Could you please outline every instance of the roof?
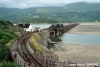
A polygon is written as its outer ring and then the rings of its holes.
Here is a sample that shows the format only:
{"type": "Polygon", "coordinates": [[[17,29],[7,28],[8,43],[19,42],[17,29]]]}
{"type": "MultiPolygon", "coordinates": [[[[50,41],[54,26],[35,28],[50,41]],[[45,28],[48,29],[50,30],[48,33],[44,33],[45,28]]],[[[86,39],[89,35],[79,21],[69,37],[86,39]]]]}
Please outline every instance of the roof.
{"type": "Polygon", "coordinates": [[[29,28],[30,24],[18,24],[19,27],[25,28],[29,28]]]}

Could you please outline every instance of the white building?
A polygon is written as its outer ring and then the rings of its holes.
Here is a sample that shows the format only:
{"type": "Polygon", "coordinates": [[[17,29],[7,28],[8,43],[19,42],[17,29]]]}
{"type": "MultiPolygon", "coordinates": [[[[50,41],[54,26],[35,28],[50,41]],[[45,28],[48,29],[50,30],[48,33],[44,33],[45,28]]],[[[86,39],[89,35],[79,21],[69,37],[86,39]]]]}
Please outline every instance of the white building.
{"type": "Polygon", "coordinates": [[[33,18],[39,18],[39,16],[38,15],[34,15],[33,18]]]}
{"type": "Polygon", "coordinates": [[[23,31],[30,32],[34,31],[32,25],[30,24],[18,24],[18,26],[23,28],[25,30],[23,31]]]}

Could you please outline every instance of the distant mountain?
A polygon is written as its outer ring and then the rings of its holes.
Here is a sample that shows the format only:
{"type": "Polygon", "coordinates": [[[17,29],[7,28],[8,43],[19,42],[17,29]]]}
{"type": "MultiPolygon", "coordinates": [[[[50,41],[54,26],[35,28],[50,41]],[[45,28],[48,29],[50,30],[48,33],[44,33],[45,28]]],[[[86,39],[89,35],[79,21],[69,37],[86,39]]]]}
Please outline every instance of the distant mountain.
{"type": "MultiPolygon", "coordinates": [[[[100,21],[99,16],[100,18],[100,7],[99,9],[100,3],[91,3],[79,2],[77,3],[67,4],[67,5],[60,7],[55,6],[49,7],[36,7],[24,9],[10,8],[5,8],[1,7],[0,10],[0,19],[7,20],[14,22],[24,22],[22,21],[27,22],[27,21],[31,22],[32,21],[33,23],[33,19],[38,16],[38,18],[41,18],[39,19],[44,18],[42,19],[47,18],[47,19],[50,18],[54,19],[58,20],[57,19],[61,22],[71,21],[74,22],[85,22],[90,21],[88,22],[100,21]]],[[[40,23],[40,21],[37,22],[40,23]]]]}
{"type": "Polygon", "coordinates": [[[35,8],[22,9],[14,8],[8,8],[0,7],[0,14],[8,13],[9,14],[22,13],[26,13],[35,9],[35,8]]]}
{"type": "Polygon", "coordinates": [[[100,8],[100,3],[87,3],[83,2],[80,2],[76,3],[68,4],[62,8],[65,9],[69,11],[71,10],[74,11],[89,11],[94,10],[92,11],[96,10],[94,11],[100,10],[99,6],[100,8]]]}

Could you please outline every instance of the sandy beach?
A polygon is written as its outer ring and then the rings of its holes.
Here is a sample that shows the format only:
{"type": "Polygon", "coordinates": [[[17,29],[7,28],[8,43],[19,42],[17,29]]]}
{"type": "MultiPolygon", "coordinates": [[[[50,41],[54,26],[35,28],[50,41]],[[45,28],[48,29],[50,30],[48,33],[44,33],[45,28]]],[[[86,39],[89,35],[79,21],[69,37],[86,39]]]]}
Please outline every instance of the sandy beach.
{"type": "Polygon", "coordinates": [[[59,48],[62,50],[54,51],[56,54],[57,56],[58,54],[58,56],[62,62],[67,61],[65,62],[71,61],[73,63],[99,63],[100,65],[100,46],[95,46],[91,45],[93,46],[89,45],[76,44],[70,43],[66,43],[60,42],[59,44],[59,48]]]}
{"type": "Polygon", "coordinates": [[[68,33],[79,34],[100,34],[100,23],[96,24],[97,23],[83,23],[79,25],[74,28],[73,28],[69,31],[68,32],[68,33]]]}
{"type": "MultiPolygon", "coordinates": [[[[60,57],[60,61],[64,62],[64,61],[68,62],[71,61],[73,63],[79,63],[83,64],[90,63],[98,63],[99,67],[100,65],[100,46],[89,45],[81,44],[68,43],[66,42],[67,43],[63,42],[58,42],[60,43],[56,44],[59,48],[58,50],[54,50],[55,54],[58,55],[59,59],[60,57]]],[[[100,34],[100,24],[90,24],[84,23],[82,24],[81,24],[72,29],[68,32],[67,33],[82,34],[100,34]]]]}

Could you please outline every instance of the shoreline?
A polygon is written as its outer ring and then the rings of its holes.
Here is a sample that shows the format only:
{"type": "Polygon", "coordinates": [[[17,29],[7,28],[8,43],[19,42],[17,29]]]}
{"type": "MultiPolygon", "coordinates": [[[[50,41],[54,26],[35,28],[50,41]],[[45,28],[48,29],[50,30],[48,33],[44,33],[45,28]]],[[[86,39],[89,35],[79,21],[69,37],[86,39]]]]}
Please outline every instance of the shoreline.
{"type": "Polygon", "coordinates": [[[85,44],[77,43],[65,42],[61,42],[64,43],[73,44],[77,45],[81,45],[90,46],[95,46],[93,47],[97,46],[100,47],[100,45],[90,44],[85,44]]]}
{"type": "MultiPolygon", "coordinates": [[[[76,43],[66,42],[60,42],[54,46],[58,47],[57,48],[53,50],[53,47],[52,49],[55,53],[60,59],[61,62],[65,62],[63,61],[67,62],[71,61],[73,63],[78,63],[82,64],[91,63],[98,63],[99,67],[100,65],[100,45],[85,44],[76,43]],[[56,50],[57,49],[59,50],[56,50]]],[[[71,30],[67,32],[65,33],[73,34],[88,35],[100,35],[100,23],[99,25],[97,24],[89,24],[85,23],[87,24],[81,24],[77,26],[76,27],[71,29],[71,30]]]]}
{"type": "Polygon", "coordinates": [[[71,31],[67,32],[67,33],[72,34],[78,34],[89,35],[93,35],[91,34],[95,35],[99,35],[98,34],[100,35],[100,32],[69,32],[71,31]]]}
{"type": "Polygon", "coordinates": [[[60,51],[58,50],[55,51],[54,49],[55,54],[59,57],[61,62],[67,61],[66,62],[70,61],[74,63],[99,63],[100,65],[100,51],[99,53],[100,49],[100,45],[98,48],[98,46],[94,46],[93,44],[93,46],[84,44],[77,44],[71,43],[59,42],[59,45],[58,45],[60,49],[64,49],[60,51]]]}

